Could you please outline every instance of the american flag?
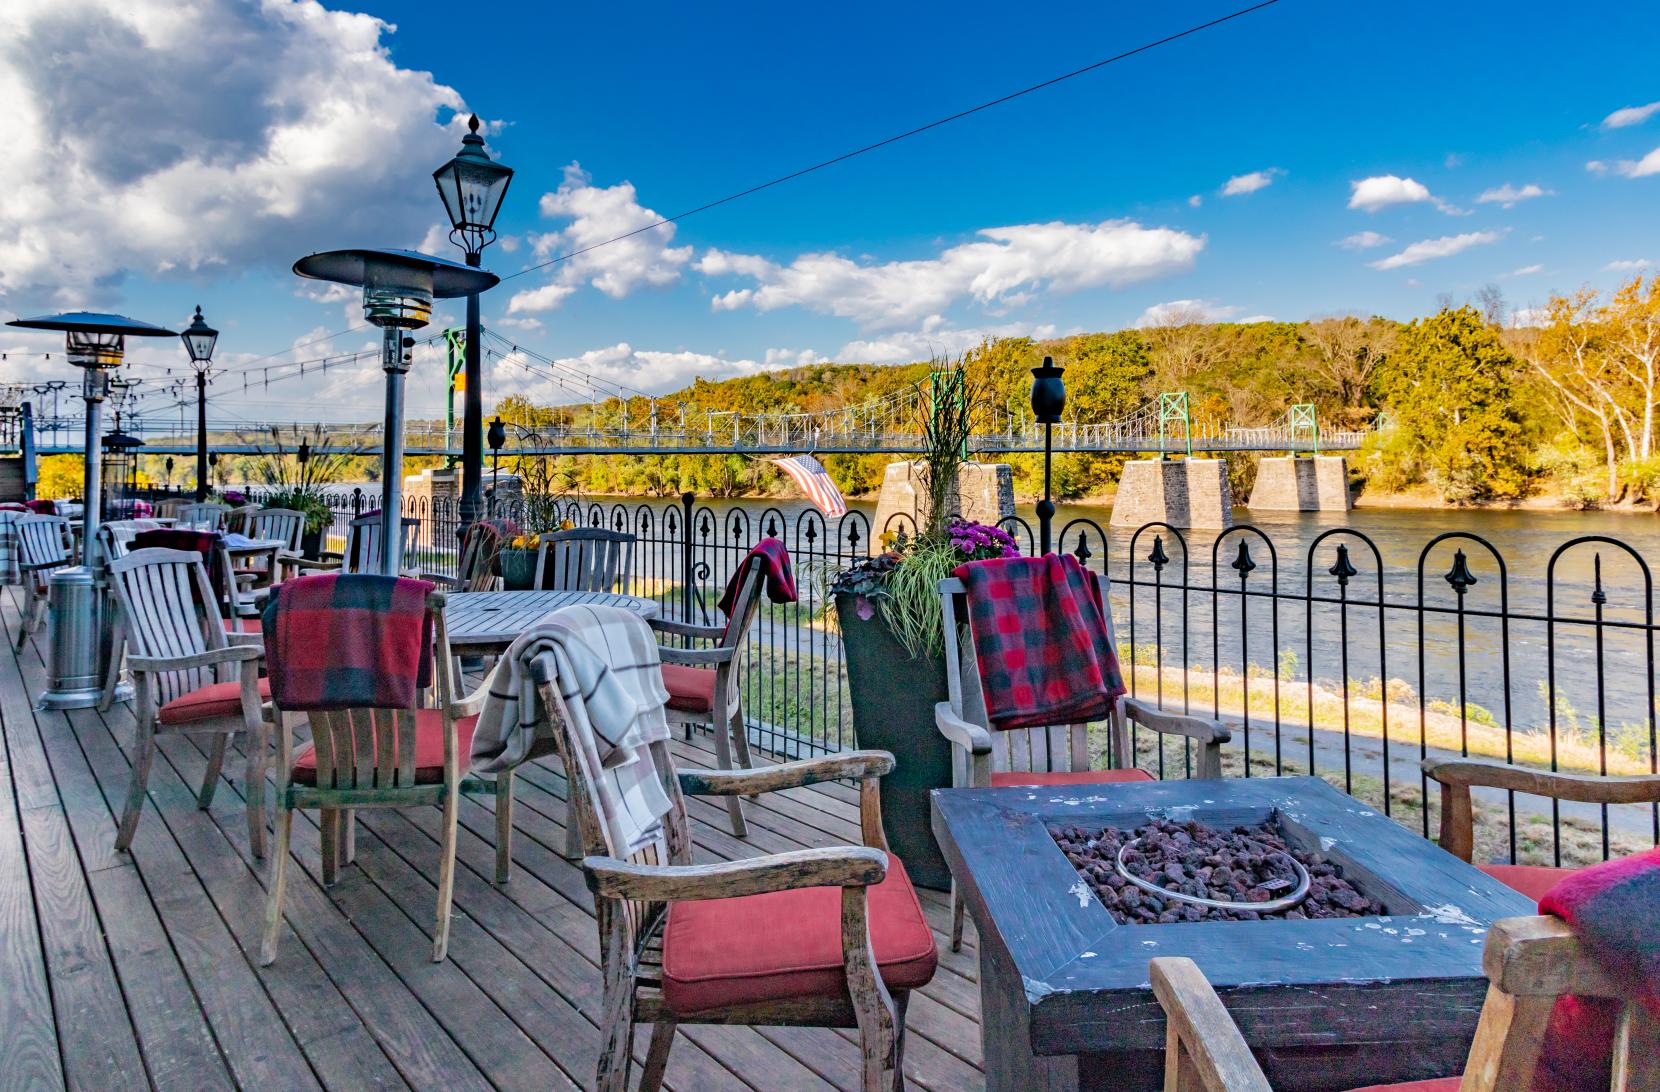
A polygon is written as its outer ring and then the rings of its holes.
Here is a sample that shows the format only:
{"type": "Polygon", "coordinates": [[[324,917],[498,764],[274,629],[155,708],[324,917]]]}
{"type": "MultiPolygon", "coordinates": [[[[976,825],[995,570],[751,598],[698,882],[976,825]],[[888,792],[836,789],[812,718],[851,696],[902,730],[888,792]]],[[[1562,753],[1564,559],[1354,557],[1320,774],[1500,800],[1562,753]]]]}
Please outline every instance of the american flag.
{"type": "Polygon", "coordinates": [[[770,460],[794,481],[812,503],[821,509],[826,516],[834,518],[845,514],[848,510],[843,496],[823,466],[812,455],[800,455],[784,458],[775,458],[770,460]]]}

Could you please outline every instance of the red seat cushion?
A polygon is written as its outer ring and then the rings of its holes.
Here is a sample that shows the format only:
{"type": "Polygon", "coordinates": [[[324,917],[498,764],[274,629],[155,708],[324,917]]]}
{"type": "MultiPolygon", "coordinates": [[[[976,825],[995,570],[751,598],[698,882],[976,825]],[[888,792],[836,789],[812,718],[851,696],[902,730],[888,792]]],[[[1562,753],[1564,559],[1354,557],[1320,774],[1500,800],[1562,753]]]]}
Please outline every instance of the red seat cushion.
{"type": "Polygon", "coordinates": [[[668,663],[663,663],[662,669],[665,686],[669,693],[667,708],[696,713],[707,713],[713,710],[716,679],[716,669],[668,663]]]}
{"type": "Polygon", "coordinates": [[[1057,772],[1028,772],[1014,771],[990,774],[991,787],[1096,784],[1155,781],[1152,775],[1138,768],[1057,772]]]}
{"type": "Polygon", "coordinates": [[[1461,1084],[1461,1077],[1451,1077],[1373,1086],[1351,1090],[1351,1092],[1458,1092],[1461,1084]]]}
{"type": "MultiPolygon", "coordinates": [[[[438,783],[442,781],[444,770],[444,742],[442,712],[435,709],[420,709],[415,711],[416,737],[414,758],[416,783],[438,783]]],[[[313,744],[308,741],[295,748],[291,780],[297,784],[316,785],[316,757],[313,744]]],[[[456,720],[458,754],[462,769],[466,768],[472,738],[478,717],[474,715],[456,720]]]]}
{"type": "MultiPolygon", "coordinates": [[[[840,887],[815,887],[714,900],[671,903],[663,938],[663,991],[666,1004],[677,1015],[688,1016],[726,1007],[795,998],[846,995],[842,948],[840,887]]],[[[884,982],[890,990],[920,988],[931,980],[938,960],[933,936],[902,862],[890,854],[886,879],[868,890],[868,911],[872,943],[884,982]]]]}
{"type": "MultiPolygon", "coordinates": [[[[165,704],[158,710],[158,719],[162,724],[171,725],[194,723],[217,717],[236,716],[240,713],[240,683],[234,681],[210,684],[180,696],[165,704]]],[[[261,701],[268,701],[270,696],[268,679],[258,679],[258,694],[261,701]]]]}
{"type": "Polygon", "coordinates": [[[1520,865],[1488,864],[1478,866],[1483,872],[1507,886],[1533,900],[1537,901],[1560,881],[1573,873],[1575,869],[1520,865]]]}
{"type": "Polygon", "coordinates": [[[240,633],[257,634],[262,633],[262,623],[260,617],[227,617],[222,619],[223,628],[229,633],[240,633]]]}

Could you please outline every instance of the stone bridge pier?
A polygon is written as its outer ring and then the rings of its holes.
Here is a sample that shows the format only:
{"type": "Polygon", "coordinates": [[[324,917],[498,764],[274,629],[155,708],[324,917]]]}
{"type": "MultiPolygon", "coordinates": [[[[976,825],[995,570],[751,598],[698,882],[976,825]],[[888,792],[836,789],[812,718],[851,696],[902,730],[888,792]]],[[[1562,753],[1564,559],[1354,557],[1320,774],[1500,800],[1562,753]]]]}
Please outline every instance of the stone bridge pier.
{"type": "Polygon", "coordinates": [[[1352,507],[1346,458],[1342,456],[1316,456],[1307,457],[1292,456],[1264,458],[1260,460],[1255,484],[1248,502],[1249,508],[1265,511],[1349,511],[1352,507]]]}
{"type": "Polygon", "coordinates": [[[1125,464],[1112,510],[1111,525],[1115,527],[1137,527],[1152,522],[1163,522],[1179,528],[1226,529],[1233,525],[1232,508],[1233,504],[1226,463],[1219,459],[1187,458],[1180,460],[1153,459],[1129,461],[1125,464]]]}

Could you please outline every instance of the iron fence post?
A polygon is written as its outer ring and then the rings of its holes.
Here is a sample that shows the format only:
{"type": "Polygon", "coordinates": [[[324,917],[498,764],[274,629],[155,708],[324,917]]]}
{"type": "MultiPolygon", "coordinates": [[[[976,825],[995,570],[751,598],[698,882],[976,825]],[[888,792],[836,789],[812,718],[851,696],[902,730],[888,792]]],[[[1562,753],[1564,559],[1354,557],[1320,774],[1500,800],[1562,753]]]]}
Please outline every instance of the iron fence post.
{"type": "Polygon", "coordinates": [[[681,494],[683,520],[682,525],[681,589],[682,603],[682,619],[689,622],[693,617],[693,557],[692,524],[695,493],[687,490],[681,494]]]}

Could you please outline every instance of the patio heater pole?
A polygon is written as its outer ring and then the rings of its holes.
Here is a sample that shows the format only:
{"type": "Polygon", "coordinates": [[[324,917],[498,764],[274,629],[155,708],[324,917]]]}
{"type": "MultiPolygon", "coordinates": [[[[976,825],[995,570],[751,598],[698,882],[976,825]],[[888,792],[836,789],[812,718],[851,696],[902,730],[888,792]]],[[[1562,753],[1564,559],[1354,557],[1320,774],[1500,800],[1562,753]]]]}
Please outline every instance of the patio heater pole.
{"type": "Polygon", "coordinates": [[[1031,403],[1035,418],[1044,428],[1043,498],[1036,507],[1040,530],[1040,556],[1050,553],[1052,541],[1051,532],[1055,506],[1052,499],[1052,426],[1060,421],[1065,405],[1065,389],[1062,377],[1064,370],[1054,365],[1052,357],[1044,356],[1042,367],[1031,370],[1034,380],[1031,392],[1031,403]]]}

